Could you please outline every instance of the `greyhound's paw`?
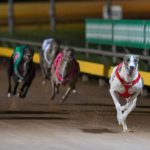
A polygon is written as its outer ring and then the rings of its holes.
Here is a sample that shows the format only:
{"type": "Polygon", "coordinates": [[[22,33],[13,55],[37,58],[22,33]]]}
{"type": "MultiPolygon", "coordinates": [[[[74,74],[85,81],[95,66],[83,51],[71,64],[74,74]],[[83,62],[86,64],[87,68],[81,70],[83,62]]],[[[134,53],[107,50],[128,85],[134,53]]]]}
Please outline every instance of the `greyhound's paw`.
{"type": "Polygon", "coordinates": [[[64,103],[66,100],[67,99],[63,97],[60,99],[60,103],[64,103]]]}
{"type": "Polygon", "coordinates": [[[65,101],[62,99],[61,98],[59,102],[62,103],[65,101]]]}
{"type": "Polygon", "coordinates": [[[22,99],[26,97],[26,95],[24,93],[20,92],[18,94],[17,92],[17,97],[22,98],[22,99]]]}
{"type": "Polygon", "coordinates": [[[124,118],[117,118],[119,126],[120,125],[122,125],[124,120],[122,119],[124,118]]]}
{"type": "Polygon", "coordinates": [[[123,131],[124,133],[129,132],[128,128],[126,127],[127,128],[123,128],[123,131]]]}
{"type": "Polygon", "coordinates": [[[76,91],[78,90],[74,89],[72,90],[73,94],[76,94],[78,92],[76,91]]]}
{"type": "Polygon", "coordinates": [[[118,112],[117,113],[117,119],[120,126],[124,120],[123,117],[123,116],[121,111],[120,111],[118,112]]]}
{"type": "Polygon", "coordinates": [[[27,96],[24,95],[20,95],[18,96],[23,99],[27,96]]]}
{"type": "Polygon", "coordinates": [[[9,99],[12,95],[11,93],[8,93],[7,97],[8,96],[9,99]]]}
{"type": "Polygon", "coordinates": [[[44,81],[43,79],[42,84],[45,85],[46,83],[45,79],[44,81]]]}
{"type": "Polygon", "coordinates": [[[17,97],[20,97],[20,93],[17,93],[17,97]]]}
{"type": "Polygon", "coordinates": [[[50,99],[53,100],[54,100],[54,97],[56,96],[51,96],[50,99]]]}
{"type": "Polygon", "coordinates": [[[24,80],[19,79],[18,82],[20,83],[24,80]]]}

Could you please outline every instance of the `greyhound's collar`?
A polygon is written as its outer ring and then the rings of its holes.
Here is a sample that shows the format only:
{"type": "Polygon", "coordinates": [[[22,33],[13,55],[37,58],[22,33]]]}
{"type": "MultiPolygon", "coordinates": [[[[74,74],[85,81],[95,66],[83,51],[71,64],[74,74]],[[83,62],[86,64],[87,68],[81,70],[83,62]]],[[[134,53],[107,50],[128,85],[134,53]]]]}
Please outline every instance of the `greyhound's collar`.
{"type": "Polygon", "coordinates": [[[20,57],[19,53],[16,53],[13,58],[13,61],[16,62],[16,60],[20,57]]]}
{"type": "Polygon", "coordinates": [[[118,65],[115,73],[116,75],[116,76],[124,87],[125,88],[125,92],[123,93],[119,93],[120,96],[126,98],[130,97],[132,95],[128,93],[128,89],[130,88],[137,83],[138,83],[139,79],[140,81],[141,76],[138,72],[138,74],[137,78],[131,82],[127,82],[121,77],[119,73],[119,69],[121,69],[122,65],[122,63],[118,65]]]}
{"type": "Polygon", "coordinates": [[[119,71],[121,68],[123,64],[124,63],[120,63],[117,67],[116,71],[116,75],[117,77],[123,85],[131,85],[132,86],[138,82],[141,76],[140,77],[140,73],[138,73],[138,75],[136,79],[130,82],[127,82],[120,76],[119,71]]]}

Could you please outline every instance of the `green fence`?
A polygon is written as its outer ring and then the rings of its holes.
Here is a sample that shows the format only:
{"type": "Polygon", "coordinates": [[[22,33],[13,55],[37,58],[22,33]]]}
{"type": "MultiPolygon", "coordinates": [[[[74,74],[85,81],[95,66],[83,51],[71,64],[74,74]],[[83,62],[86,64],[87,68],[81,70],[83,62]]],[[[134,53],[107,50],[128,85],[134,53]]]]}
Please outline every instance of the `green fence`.
{"type": "Polygon", "coordinates": [[[95,20],[97,19],[93,19],[91,20],[87,20],[86,23],[86,42],[90,43],[101,44],[112,44],[112,21],[107,20],[103,21],[97,20],[99,19],[95,20]]]}
{"type": "Polygon", "coordinates": [[[145,47],[146,49],[150,49],[150,21],[146,21],[145,32],[145,47]]]}
{"type": "Polygon", "coordinates": [[[86,22],[86,42],[89,43],[102,44],[106,45],[106,44],[126,47],[141,48],[146,49],[150,49],[150,21],[142,20],[112,20],[94,19],[87,19],[86,22]]]}

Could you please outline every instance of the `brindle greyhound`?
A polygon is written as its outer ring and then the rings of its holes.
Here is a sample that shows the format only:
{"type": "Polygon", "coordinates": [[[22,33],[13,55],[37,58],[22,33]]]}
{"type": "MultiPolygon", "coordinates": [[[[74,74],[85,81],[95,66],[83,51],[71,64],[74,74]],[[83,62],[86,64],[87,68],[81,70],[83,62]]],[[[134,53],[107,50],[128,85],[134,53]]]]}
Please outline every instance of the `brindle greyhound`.
{"type": "Polygon", "coordinates": [[[29,47],[25,50],[24,55],[22,59],[19,64],[18,69],[18,70],[20,74],[23,78],[23,80],[21,81],[17,76],[14,70],[14,59],[13,54],[11,57],[9,61],[8,68],[7,67],[8,83],[8,97],[12,96],[10,95],[15,95],[17,93],[17,89],[19,85],[20,82],[22,82],[22,86],[21,87],[18,94],[16,95],[19,96],[21,98],[25,98],[31,84],[35,76],[35,67],[33,63],[33,61],[32,59],[34,54],[34,50],[30,47],[29,47]],[[12,89],[12,80],[13,79],[14,86],[12,89]]]}
{"type": "Polygon", "coordinates": [[[53,62],[55,58],[58,53],[59,49],[59,41],[55,39],[53,39],[49,38],[51,39],[46,39],[43,41],[42,48],[40,51],[40,65],[43,77],[43,84],[47,83],[46,82],[46,79],[50,79],[50,72],[52,65],[53,62]]]}
{"type": "Polygon", "coordinates": [[[56,92],[58,95],[59,91],[59,87],[60,85],[64,85],[68,84],[69,86],[67,90],[60,101],[60,102],[64,102],[67,98],[72,89],[74,93],[75,91],[76,93],[76,84],[79,73],[79,65],[77,61],[75,60],[74,55],[74,50],[71,48],[65,48],[62,52],[58,54],[54,61],[51,71],[51,78],[52,92],[51,99],[54,99],[56,92]]]}

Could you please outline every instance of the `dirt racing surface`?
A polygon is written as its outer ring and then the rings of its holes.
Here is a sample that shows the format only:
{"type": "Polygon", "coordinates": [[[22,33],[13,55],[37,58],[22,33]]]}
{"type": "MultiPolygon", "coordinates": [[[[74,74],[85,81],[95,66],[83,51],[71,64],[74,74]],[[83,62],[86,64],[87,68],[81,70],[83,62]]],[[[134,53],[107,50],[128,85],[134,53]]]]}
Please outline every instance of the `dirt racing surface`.
{"type": "Polygon", "coordinates": [[[7,80],[6,71],[7,65],[1,62],[0,69],[0,150],[150,150],[150,97],[139,97],[136,109],[127,117],[127,122],[130,132],[126,133],[122,133],[122,127],[118,125],[116,118],[116,113],[114,105],[109,93],[109,86],[101,87],[98,85],[97,81],[92,79],[88,82],[82,82],[80,77],[77,84],[78,94],[71,94],[66,102],[62,104],[59,101],[64,92],[67,87],[60,87],[60,94],[51,102],[50,97],[51,91],[50,86],[50,82],[43,86],[42,82],[42,78],[40,70],[37,70],[36,76],[26,98],[25,99],[21,99],[15,96],[7,99],[7,80]]]}

